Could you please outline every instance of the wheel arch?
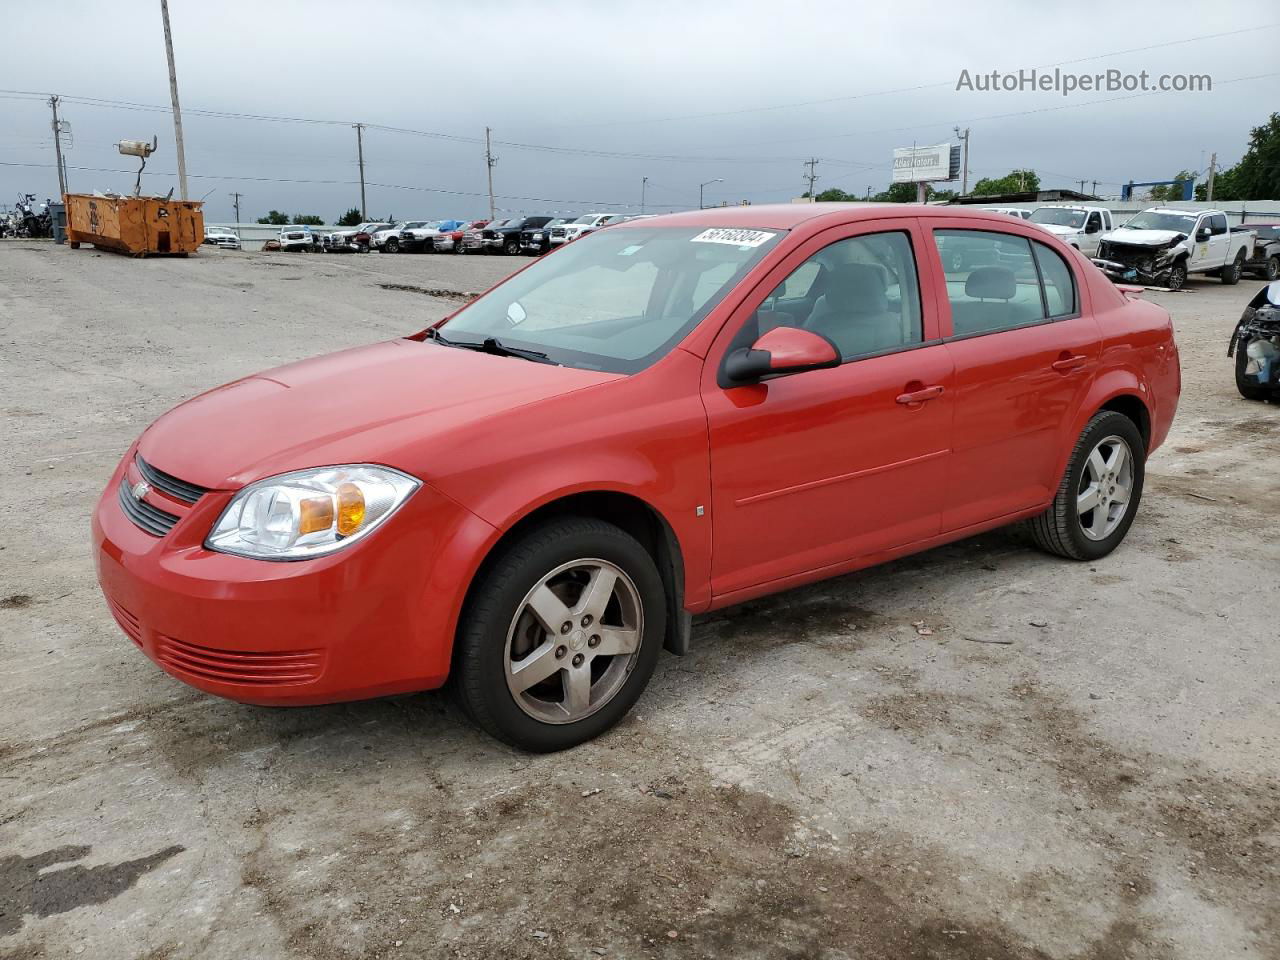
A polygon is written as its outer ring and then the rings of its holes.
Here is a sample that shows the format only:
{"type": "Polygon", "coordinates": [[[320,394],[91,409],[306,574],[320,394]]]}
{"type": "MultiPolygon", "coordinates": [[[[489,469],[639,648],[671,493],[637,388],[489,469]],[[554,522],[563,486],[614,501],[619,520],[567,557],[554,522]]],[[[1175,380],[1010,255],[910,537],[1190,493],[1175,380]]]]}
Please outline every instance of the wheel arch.
{"type": "Polygon", "coordinates": [[[592,517],[618,526],[636,539],[652,557],[663,581],[667,600],[667,628],[663,646],[673,654],[682,655],[687,651],[692,615],[684,609],[685,583],[684,551],[670,522],[657,507],[633,493],[601,488],[565,492],[533,504],[501,526],[501,533],[491,542],[471,576],[456,628],[460,629],[475,586],[508,545],[536,526],[560,517],[592,517]]]}

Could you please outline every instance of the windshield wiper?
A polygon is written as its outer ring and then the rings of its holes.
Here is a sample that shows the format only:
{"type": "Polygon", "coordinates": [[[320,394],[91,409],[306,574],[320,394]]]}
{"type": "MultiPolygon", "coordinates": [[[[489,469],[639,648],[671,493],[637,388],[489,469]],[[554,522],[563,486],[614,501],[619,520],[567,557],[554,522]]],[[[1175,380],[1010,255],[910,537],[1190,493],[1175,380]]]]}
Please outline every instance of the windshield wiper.
{"type": "Polygon", "coordinates": [[[532,361],[557,365],[546,353],[538,351],[506,346],[493,337],[488,337],[481,341],[456,341],[447,339],[434,329],[428,333],[428,337],[444,345],[483,352],[494,355],[515,357],[532,361]]]}

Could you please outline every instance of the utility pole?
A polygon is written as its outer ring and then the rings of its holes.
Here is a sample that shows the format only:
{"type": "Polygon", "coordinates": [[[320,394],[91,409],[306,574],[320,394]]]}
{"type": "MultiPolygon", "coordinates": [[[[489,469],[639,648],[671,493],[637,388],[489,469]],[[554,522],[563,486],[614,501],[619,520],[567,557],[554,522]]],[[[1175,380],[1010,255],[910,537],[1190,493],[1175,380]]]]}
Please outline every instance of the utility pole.
{"type": "Polygon", "coordinates": [[[1080,185],[1080,191],[1083,195],[1084,191],[1084,186],[1086,182],[1085,178],[1079,181],[1080,185]]]}
{"type": "Polygon", "coordinates": [[[491,146],[491,129],[486,125],[485,132],[485,156],[488,179],[489,209],[491,222],[495,218],[496,212],[494,200],[493,181],[493,168],[498,159],[492,155],[491,146]]]}
{"type": "Polygon", "coordinates": [[[168,65],[175,136],[179,182],[181,200],[188,201],[188,192],[183,133],[174,57],[167,0],[161,0],[161,8],[168,65]]]}
{"type": "Polygon", "coordinates": [[[242,194],[238,192],[234,192],[229,195],[233,198],[233,203],[235,214],[235,220],[237,227],[240,222],[240,199],[242,194]]]}
{"type": "Polygon", "coordinates": [[[954,128],[957,138],[961,140],[963,144],[962,163],[962,178],[961,197],[967,193],[967,184],[969,161],[969,148],[970,128],[966,127],[962,135],[958,127],[954,128]]]}
{"type": "Polygon", "coordinates": [[[642,216],[645,212],[645,206],[647,182],[649,178],[645,175],[642,179],[641,204],[640,202],[642,216]]]}
{"type": "Polygon", "coordinates": [[[1216,152],[1211,154],[1206,189],[1206,202],[1211,202],[1213,199],[1214,186],[1216,170],[1216,152]]]}
{"type": "Polygon", "coordinates": [[[357,133],[358,161],[360,181],[361,201],[360,207],[362,220],[367,220],[365,178],[363,154],[362,141],[363,123],[352,124],[357,133]]]}
{"type": "Polygon", "coordinates": [[[808,167],[809,171],[805,176],[809,183],[808,195],[811,201],[816,201],[816,195],[814,189],[814,185],[817,178],[816,171],[816,166],[820,159],[814,157],[804,162],[804,165],[808,167]]]}
{"type": "Polygon", "coordinates": [[[55,95],[50,97],[50,103],[52,111],[52,126],[54,137],[55,151],[59,184],[59,196],[61,202],[65,202],[64,198],[67,192],[64,164],[61,146],[61,128],[58,116],[58,106],[59,98],[55,95]]]}
{"type": "Polygon", "coordinates": [[[1096,197],[1097,193],[1098,185],[1099,181],[1094,180],[1092,183],[1092,195],[1096,197]]]}

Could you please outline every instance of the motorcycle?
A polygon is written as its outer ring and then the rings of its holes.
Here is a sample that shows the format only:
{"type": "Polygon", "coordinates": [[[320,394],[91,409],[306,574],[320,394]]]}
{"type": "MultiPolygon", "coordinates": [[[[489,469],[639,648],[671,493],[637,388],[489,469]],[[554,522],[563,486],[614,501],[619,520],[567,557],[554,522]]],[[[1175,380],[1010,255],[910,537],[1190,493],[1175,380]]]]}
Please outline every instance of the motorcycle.
{"type": "Polygon", "coordinates": [[[1230,339],[1227,355],[1235,359],[1235,378],[1238,391],[1246,399],[1280,403],[1280,280],[1269,283],[1259,291],[1248,304],[1230,339]]]}
{"type": "Polygon", "coordinates": [[[35,194],[20,194],[16,204],[14,233],[16,237],[45,238],[52,236],[52,220],[49,208],[51,200],[46,199],[37,213],[33,206],[36,198],[35,194]]]}

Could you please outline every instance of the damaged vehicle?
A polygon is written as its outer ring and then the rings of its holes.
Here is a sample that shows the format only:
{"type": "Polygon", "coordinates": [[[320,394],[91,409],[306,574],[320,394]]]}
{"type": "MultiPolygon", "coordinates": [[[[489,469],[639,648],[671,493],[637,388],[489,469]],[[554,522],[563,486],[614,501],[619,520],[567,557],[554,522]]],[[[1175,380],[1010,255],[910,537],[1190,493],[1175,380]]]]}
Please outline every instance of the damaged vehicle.
{"type": "Polygon", "coordinates": [[[1251,255],[1245,263],[1245,271],[1269,281],[1280,279],[1280,225],[1249,224],[1248,228],[1256,233],[1251,255]]]}
{"type": "Polygon", "coordinates": [[[1231,229],[1226,213],[1220,210],[1191,211],[1168,208],[1151,208],[1136,215],[1116,230],[1102,236],[1093,262],[1115,282],[1133,282],[1166,287],[1173,290],[1181,289],[1189,275],[1197,273],[1220,278],[1227,285],[1237,284],[1254,245],[1255,233],[1246,229],[1231,229]]]}
{"type": "Polygon", "coordinates": [[[1235,359],[1235,378],[1238,391],[1245,399],[1280,402],[1280,281],[1274,281],[1265,287],[1250,301],[1232,335],[1228,348],[1228,356],[1235,359]]]}

